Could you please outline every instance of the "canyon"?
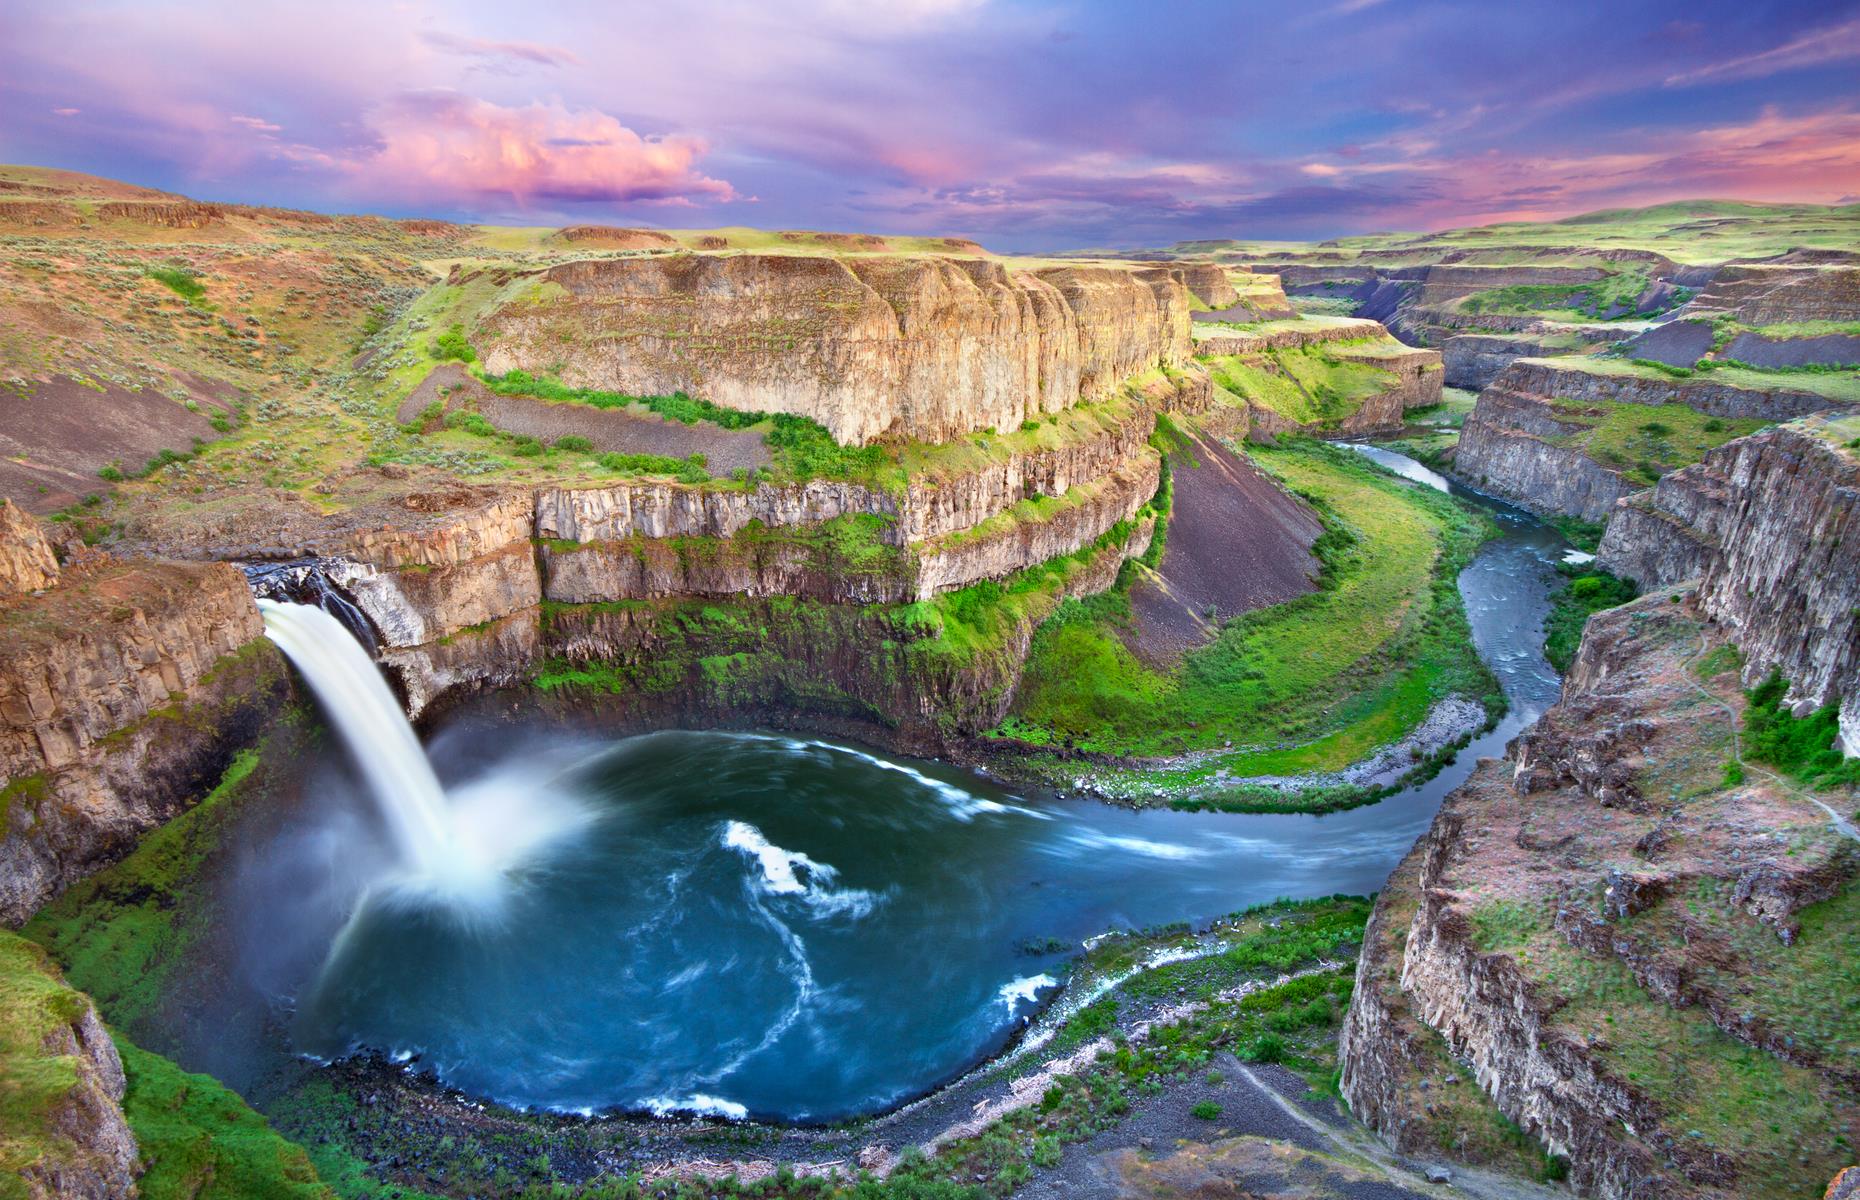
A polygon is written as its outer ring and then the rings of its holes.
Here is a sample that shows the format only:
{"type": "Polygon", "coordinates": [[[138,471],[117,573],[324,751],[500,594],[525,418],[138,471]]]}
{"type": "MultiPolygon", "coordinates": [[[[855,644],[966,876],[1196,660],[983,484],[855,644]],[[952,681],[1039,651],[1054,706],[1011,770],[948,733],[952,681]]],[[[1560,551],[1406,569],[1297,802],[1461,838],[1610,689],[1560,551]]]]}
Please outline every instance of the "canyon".
{"type": "MultiPolygon", "coordinates": [[[[1335,1068],[1345,1110],[1311,1099],[1339,1131],[1354,1117],[1393,1147],[1326,1169],[1420,1196],[1444,1161],[1475,1194],[1526,1195],[1550,1179],[1600,1197],[1808,1194],[1851,1163],[1860,1132],[1848,994],[1857,870],[1847,756],[1860,753],[1854,266],[1836,251],[1718,264],[1596,242],[1368,245],[1261,254],[1242,244],[1021,261],[957,239],[596,227],[520,232],[199,204],[125,185],[40,178],[0,199],[0,297],[35,334],[36,359],[5,362],[27,410],[137,396],[135,423],[15,421],[0,517],[0,920],[0,947],[37,1006],[18,1058],[62,1072],[33,1109],[29,1195],[121,1196],[175,1168],[150,1096],[188,1087],[250,1136],[242,1151],[200,1132],[198,1154],[296,1195],[521,1194],[515,1171],[579,1196],[619,1178],[747,1180],[752,1152],[816,1178],[854,1161],[880,1195],[1076,1178],[1079,1143],[1141,1110],[1180,1145],[1116,1167],[1121,1180],[1239,1153],[1187,1107],[1294,1094],[1335,1068]],[[711,1095],[643,1113],[529,1114],[367,1055],[293,1066],[258,1087],[179,1083],[215,989],[236,990],[220,890],[334,777],[317,703],[269,639],[255,598],[319,605],[347,622],[422,732],[482,740],[548,728],[606,742],[648,730],[774,730],[783,754],[857,758],[875,796],[894,775],[961,815],[1014,813],[1087,869],[1117,857],[1190,875],[1273,824],[1338,808],[1339,866],[1374,905],[1299,876],[1297,903],[1125,930],[1044,947],[1030,925],[1000,996],[984,994],[996,1064],[861,1125],[813,1132],[748,1121],[711,1095]],[[1475,654],[1468,612],[1498,573],[1543,576],[1570,546],[1502,501],[1592,527],[1597,564],[1647,593],[1590,619],[1555,705],[1517,683],[1542,641],[1532,625],[1475,654]],[[1406,482],[1339,444],[1429,436],[1456,485],[1396,458],[1406,482]],[[1808,768],[1766,757],[1792,725],[1824,738],[1808,768]],[[61,317],[28,298],[54,261],[73,298],[61,317]],[[1175,811],[1078,818],[1081,794],[1175,811]]],[[[830,922],[885,900],[884,887],[726,825],[721,860],[830,922]]]]}

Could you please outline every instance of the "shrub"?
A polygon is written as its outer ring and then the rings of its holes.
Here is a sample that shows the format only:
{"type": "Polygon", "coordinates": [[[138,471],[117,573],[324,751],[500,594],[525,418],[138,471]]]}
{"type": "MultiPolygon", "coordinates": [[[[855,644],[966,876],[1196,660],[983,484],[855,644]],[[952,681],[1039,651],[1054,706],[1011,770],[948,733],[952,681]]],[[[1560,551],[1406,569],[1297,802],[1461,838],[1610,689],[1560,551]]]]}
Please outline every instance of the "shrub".
{"type": "Polygon", "coordinates": [[[590,452],[593,448],[592,442],[584,436],[569,434],[556,439],[554,445],[556,449],[572,452],[590,452]]]}
{"type": "Polygon", "coordinates": [[[1632,601],[1638,593],[1632,581],[1621,579],[1600,568],[1563,565],[1558,568],[1569,580],[1567,586],[1553,596],[1551,612],[1545,623],[1545,658],[1561,673],[1567,672],[1575,657],[1587,619],[1596,612],[1632,601]]]}
{"type": "Polygon", "coordinates": [[[114,461],[99,469],[97,473],[100,478],[110,482],[122,482],[126,477],[119,464],[114,461]]]}
{"type": "Polygon", "coordinates": [[[1191,1115],[1199,1120],[1210,1121],[1215,1120],[1221,1115],[1222,1107],[1219,1103],[1209,1100],[1205,1100],[1194,1104],[1190,1111],[1191,1115]]]}
{"type": "Polygon", "coordinates": [[[431,357],[440,361],[456,361],[468,363],[477,361],[477,355],[467,340],[462,324],[455,324],[434,338],[431,347],[431,357]]]}
{"type": "Polygon", "coordinates": [[[1831,702],[1804,717],[1797,717],[1783,702],[1788,686],[1779,671],[1773,670],[1766,680],[1748,692],[1744,736],[1745,758],[1769,764],[1810,785],[1830,787],[1860,782],[1860,759],[1846,760],[1837,744],[1839,729],[1839,704],[1831,702]]]}
{"type": "Polygon", "coordinates": [[[151,267],[145,269],[144,274],[167,287],[192,305],[198,305],[205,295],[205,288],[196,273],[190,269],[178,267],[151,267]]]}

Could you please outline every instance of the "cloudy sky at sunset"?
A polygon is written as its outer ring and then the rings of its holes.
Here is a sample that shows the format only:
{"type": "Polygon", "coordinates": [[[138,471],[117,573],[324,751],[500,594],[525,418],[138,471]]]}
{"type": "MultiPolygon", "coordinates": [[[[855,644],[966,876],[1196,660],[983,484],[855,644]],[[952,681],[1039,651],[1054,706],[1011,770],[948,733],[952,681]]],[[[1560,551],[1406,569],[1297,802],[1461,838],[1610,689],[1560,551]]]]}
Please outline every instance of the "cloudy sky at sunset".
{"type": "Polygon", "coordinates": [[[74,168],[217,200],[532,224],[596,221],[691,227],[730,225],[971,234],[999,250],[1149,244],[1203,236],[1276,238],[1446,226],[1695,197],[1860,202],[1860,3],[1393,0],[1125,4],[999,0],[701,0],[689,3],[320,0],[316,3],[0,0],[0,160],[74,168]]]}

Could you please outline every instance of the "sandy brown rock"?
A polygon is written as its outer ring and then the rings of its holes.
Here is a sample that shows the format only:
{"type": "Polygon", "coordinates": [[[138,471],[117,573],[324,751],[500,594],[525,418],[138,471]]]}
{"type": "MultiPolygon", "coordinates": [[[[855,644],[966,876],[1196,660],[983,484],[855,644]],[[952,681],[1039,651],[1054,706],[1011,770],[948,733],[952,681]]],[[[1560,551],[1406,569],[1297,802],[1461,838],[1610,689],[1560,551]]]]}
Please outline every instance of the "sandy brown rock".
{"type": "Polygon", "coordinates": [[[7,499],[0,499],[0,597],[42,589],[55,584],[58,574],[58,565],[50,544],[38,524],[7,499]]]}
{"type": "Polygon", "coordinates": [[[67,572],[58,586],[41,595],[14,598],[0,613],[0,773],[5,779],[5,830],[0,842],[0,920],[15,925],[65,886],[127,852],[140,835],[209,790],[236,749],[250,743],[288,686],[281,661],[263,640],[259,615],[240,573],[229,565],[106,561],[67,572]]]}
{"type": "Polygon", "coordinates": [[[565,382],[633,394],[689,392],[729,408],[808,415],[845,442],[863,443],[884,437],[938,441],[988,428],[1013,429],[1027,419],[1114,391],[1130,375],[1186,357],[1190,294],[1170,271],[1071,266],[1014,274],[993,260],[689,254],[654,258],[574,262],[534,275],[529,296],[498,309],[473,333],[489,370],[547,372],[559,364],[565,382]]]}

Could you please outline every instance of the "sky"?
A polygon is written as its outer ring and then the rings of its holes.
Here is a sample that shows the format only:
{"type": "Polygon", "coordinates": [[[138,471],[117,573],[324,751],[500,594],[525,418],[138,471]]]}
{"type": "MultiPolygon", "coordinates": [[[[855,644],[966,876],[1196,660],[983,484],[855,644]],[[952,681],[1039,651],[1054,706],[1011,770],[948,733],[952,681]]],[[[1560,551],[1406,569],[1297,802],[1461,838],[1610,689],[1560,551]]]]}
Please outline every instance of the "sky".
{"type": "Polygon", "coordinates": [[[1860,1],[1323,0],[1126,3],[1030,0],[525,0],[313,0],[0,0],[0,160],[76,169],[212,200],[527,225],[601,223],[699,229],[726,225],[970,236],[1004,252],[1162,244],[1189,238],[1306,239],[1385,230],[1426,230],[1698,197],[1850,204],[1860,199],[1860,1]]]}

